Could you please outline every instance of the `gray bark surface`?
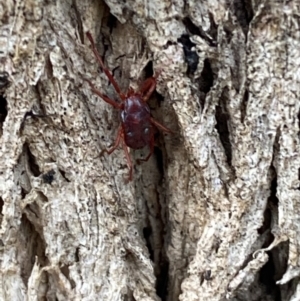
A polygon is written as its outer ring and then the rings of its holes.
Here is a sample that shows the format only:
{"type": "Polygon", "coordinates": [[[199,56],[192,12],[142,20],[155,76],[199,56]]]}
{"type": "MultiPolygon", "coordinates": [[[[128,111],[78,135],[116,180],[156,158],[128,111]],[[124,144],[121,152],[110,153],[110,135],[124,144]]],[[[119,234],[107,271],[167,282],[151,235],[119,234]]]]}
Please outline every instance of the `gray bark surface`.
{"type": "Polygon", "coordinates": [[[128,0],[83,1],[7,0],[0,3],[0,236],[0,300],[78,300],[175,301],[272,300],[293,301],[300,300],[300,265],[299,98],[300,56],[299,1],[215,0],[206,1],[128,0]],[[90,31],[105,62],[124,92],[131,86],[136,90],[146,78],[159,71],[157,90],[149,102],[153,117],[173,131],[170,135],[157,133],[154,154],[148,162],[138,165],[134,161],[149,154],[147,149],[130,152],[134,165],[134,180],[127,184],[128,168],[122,147],[110,155],[99,156],[102,150],[113,144],[120,123],[118,111],[93,94],[84,79],[90,79],[101,92],[114,99],[118,99],[113,88],[97,64],[85,34],[90,31]]]}

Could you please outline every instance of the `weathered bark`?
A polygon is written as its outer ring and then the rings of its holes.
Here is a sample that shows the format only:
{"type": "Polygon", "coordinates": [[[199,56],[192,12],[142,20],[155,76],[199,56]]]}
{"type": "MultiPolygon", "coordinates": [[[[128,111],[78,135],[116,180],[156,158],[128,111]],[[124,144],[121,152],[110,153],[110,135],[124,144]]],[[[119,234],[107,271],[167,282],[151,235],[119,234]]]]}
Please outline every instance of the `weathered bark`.
{"type": "MultiPolygon", "coordinates": [[[[0,68],[0,116],[1,126],[0,175],[1,235],[1,300],[208,300],[300,300],[299,224],[299,66],[300,62],[299,1],[228,1],[224,0],[154,1],[127,0],[85,1],[16,1],[8,0],[0,2],[0,68]],[[119,123],[119,112],[93,94],[84,79],[89,79],[104,93],[117,100],[116,94],[97,64],[84,34],[88,30],[96,38],[99,51],[124,92],[130,85],[135,88],[154,71],[161,70],[156,93],[149,102],[154,117],[173,131],[172,135],[157,134],[155,151],[149,162],[139,165],[135,164],[133,181],[125,184],[128,170],[122,149],[99,157],[100,151],[113,144],[119,123]]],[[[146,150],[130,152],[134,160],[148,154],[146,150]]]]}

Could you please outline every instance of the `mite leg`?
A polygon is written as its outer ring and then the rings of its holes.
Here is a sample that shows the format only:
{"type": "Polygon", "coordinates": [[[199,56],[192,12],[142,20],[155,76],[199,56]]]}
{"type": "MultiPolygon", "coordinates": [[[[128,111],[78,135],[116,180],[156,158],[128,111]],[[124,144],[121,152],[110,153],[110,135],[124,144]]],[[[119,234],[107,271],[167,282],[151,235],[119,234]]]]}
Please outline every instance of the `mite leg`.
{"type": "Polygon", "coordinates": [[[129,170],[129,176],[128,181],[131,181],[132,179],[133,169],[133,165],[129,154],[128,149],[124,141],[123,142],[123,147],[127,161],[128,166],[129,170]]]}
{"type": "Polygon", "coordinates": [[[148,78],[143,84],[141,90],[140,88],[140,93],[145,96],[143,96],[143,101],[146,102],[147,102],[151,95],[155,89],[156,85],[156,78],[154,77],[150,77],[152,78],[148,78]]]}
{"type": "Polygon", "coordinates": [[[149,144],[150,151],[148,155],[146,155],[148,156],[142,159],[137,159],[137,163],[139,164],[143,161],[145,162],[149,160],[149,159],[153,153],[154,149],[154,136],[152,136],[152,137],[149,144]]]}
{"type": "Polygon", "coordinates": [[[143,101],[146,102],[147,102],[151,95],[155,89],[156,85],[156,80],[160,74],[161,72],[162,71],[158,71],[153,77],[146,79],[146,80],[143,84],[140,90],[140,93],[143,94],[146,92],[147,92],[143,97],[143,101]]]}
{"type": "Polygon", "coordinates": [[[110,149],[106,149],[101,151],[100,156],[105,152],[109,154],[111,154],[119,145],[122,137],[123,131],[121,126],[120,125],[118,132],[117,137],[114,144],[110,149]]]}
{"type": "Polygon", "coordinates": [[[96,48],[94,41],[90,32],[87,32],[86,34],[91,44],[92,50],[96,58],[96,59],[103,70],[107,77],[114,87],[116,91],[119,95],[122,100],[125,100],[126,97],[125,96],[121,91],[118,85],[110,72],[105,66],[96,48]]]}
{"type": "Polygon", "coordinates": [[[121,107],[121,105],[113,100],[106,96],[96,89],[96,87],[92,84],[90,80],[86,79],[83,79],[89,84],[92,91],[94,93],[103,99],[103,100],[111,105],[116,108],[120,109],[121,107]]]}
{"type": "Polygon", "coordinates": [[[163,132],[172,133],[172,130],[171,130],[164,126],[154,119],[152,118],[150,118],[151,123],[155,125],[158,129],[162,130],[163,132]]]}
{"type": "Polygon", "coordinates": [[[133,88],[129,87],[128,91],[127,92],[127,98],[136,93],[135,92],[133,89],[133,88]]]}

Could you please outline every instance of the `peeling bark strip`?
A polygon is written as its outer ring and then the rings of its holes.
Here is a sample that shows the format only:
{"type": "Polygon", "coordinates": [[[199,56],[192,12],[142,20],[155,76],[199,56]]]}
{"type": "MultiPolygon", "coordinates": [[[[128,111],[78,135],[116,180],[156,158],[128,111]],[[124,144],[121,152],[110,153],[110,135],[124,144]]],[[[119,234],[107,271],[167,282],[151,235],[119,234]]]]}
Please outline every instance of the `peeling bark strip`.
{"type": "MultiPolygon", "coordinates": [[[[7,0],[0,3],[0,145],[1,273],[0,300],[151,300],[176,301],[299,300],[300,248],[299,212],[300,188],[299,122],[300,110],[299,80],[300,60],[299,1],[225,1],[131,0],[83,1],[7,0]],[[96,39],[98,50],[124,92],[130,85],[134,88],[155,71],[162,70],[156,93],[149,103],[155,118],[177,132],[173,136],[157,135],[154,156],[145,164],[135,166],[135,179],[126,186],[123,181],[128,172],[122,150],[116,150],[112,155],[99,157],[100,152],[111,145],[117,131],[119,116],[110,106],[94,95],[82,78],[89,78],[108,98],[117,99],[112,87],[96,64],[84,34],[89,30],[96,39]]],[[[130,153],[134,161],[148,154],[146,149],[130,153]]]]}

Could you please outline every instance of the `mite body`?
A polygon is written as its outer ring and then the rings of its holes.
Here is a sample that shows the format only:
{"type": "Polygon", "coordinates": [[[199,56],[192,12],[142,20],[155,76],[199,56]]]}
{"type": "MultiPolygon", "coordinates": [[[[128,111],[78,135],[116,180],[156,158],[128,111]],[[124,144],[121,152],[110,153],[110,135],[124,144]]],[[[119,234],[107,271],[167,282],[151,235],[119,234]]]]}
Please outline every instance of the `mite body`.
{"type": "Polygon", "coordinates": [[[91,87],[91,91],[103,99],[103,100],[121,111],[121,124],[119,127],[116,140],[112,148],[102,151],[110,154],[122,143],[129,169],[129,180],[132,180],[132,162],[127,147],[134,149],[140,149],[146,146],[149,146],[150,150],[149,154],[143,159],[138,160],[141,161],[147,161],[152,155],[154,148],[154,127],[171,134],[171,130],[162,125],[151,117],[150,109],[147,102],[155,89],[156,85],[156,79],[158,74],[147,79],[142,85],[139,91],[134,91],[131,87],[126,94],[123,94],[120,89],[109,70],[105,66],[97,50],[93,39],[90,33],[87,31],[87,36],[91,44],[92,50],[100,66],[101,67],[121,99],[120,103],[108,97],[97,90],[90,80],[85,79],[91,87]]]}
{"type": "Polygon", "coordinates": [[[151,146],[152,140],[154,136],[153,129],[151,122],[151,118],[150,109],[147,103],[143,102],[139,96],[135,95],[128,98],[124,103],[124,108],[121,114],[121,119],[124,136],[125,144],[129,147],[133,149],[140,149],[148,145],[151,146]]]}

